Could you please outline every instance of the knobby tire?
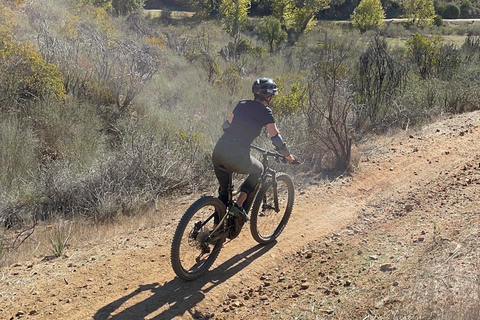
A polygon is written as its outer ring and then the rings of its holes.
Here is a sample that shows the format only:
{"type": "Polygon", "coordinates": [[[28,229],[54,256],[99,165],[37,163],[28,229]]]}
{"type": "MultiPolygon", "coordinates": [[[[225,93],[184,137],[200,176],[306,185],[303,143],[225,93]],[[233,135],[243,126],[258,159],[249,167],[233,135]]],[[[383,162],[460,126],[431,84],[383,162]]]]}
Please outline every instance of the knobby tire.
{"type": "Polygon", "coordinates": [[[273,242],[283,231],[291,215],[294,203],[294,186],[292,181],[288,175],[284,173],[277,173],[276,176],[278,196],[279,206],[280,211],[276,213],[274,209],[275,205],[274,202],[273,183],[271,179],[265,182],[259,191],[256,197],[252,208],[251,215],[250,228],[252,236],[259,244],[267,244],[273,242]]]}
{"type": "Polygon", "coordinates": [[[174,272],[181,278],[188,281],[194,280],[202,276],[211,266],[218,256],[225,239],[218,239],[214,244],[205,243],[204,240],[213,228],[213,218],[204,226],[199,230],[196,229],[195,225],[203,222],[217,210],[221,217],[225,212],[225,206],[218,198],[207,196],[199,199],[189,207],[181,219],[174,234],[171,250],[171,262],[174,272]]]}

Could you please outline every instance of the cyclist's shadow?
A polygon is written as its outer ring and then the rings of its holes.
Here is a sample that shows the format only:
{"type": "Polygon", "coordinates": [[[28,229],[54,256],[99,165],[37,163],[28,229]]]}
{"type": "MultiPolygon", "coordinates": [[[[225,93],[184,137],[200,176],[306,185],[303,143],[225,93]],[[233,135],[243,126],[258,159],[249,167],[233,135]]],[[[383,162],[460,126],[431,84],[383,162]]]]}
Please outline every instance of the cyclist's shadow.
{"type": "Polygon", "coordinates": [[[99,320],[109,319],[118,320],[130,320],[143,319],[147,316],[153,313],[157,313],[160,308],[167,307],[167,309],[151,319],[171,319],[182,316],[186,311],[191,312],[194,307],[204,299],[206,293],[229,278],[233,276],[246,267],[253,261],[267,252],[276,244],[276,241],[266,246],[258,245],[234,256],[220,265],[216,268],[208,272],[202,277],[193,281],[187,282],[177,277],[163,285],[156,283],[144,285],[140,285],[138,289],[123,297],[106,305],[97,311],[92,319],[99,320]],[[144,300],[139,302],[132,306],[120,311],[121,306],[137,295],[145,291],[150,291],[154,293],[144,300]],[[203,287],[210,283],[210,285],[202,290],[203,287]]]}

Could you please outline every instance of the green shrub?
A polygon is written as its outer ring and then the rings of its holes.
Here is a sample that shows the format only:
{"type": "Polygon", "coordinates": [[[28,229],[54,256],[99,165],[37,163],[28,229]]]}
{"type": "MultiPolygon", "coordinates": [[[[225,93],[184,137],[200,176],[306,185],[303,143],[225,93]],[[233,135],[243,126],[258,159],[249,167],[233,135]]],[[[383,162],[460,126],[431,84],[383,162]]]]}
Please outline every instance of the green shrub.
{"type": "Polygon", "coordinates": [[[436,2],[435,5],[435,13],[440,16],[443,16],[444,13],[446,8],[446,3],[444,2],[436,2]]]}
{"type": "Polygon", "coordinates": [[[63,97],[64,91],[64,87],[59,68],[53,64],[46,62],[42,57],[33,44],[28,41],[19,42],[14,39],[13,34],[16,23],[13,13],[4,7],[0,7],[0,22],[3,24],[0,28],[0,68],[2,71],[2,76],[0,79],[0,112],[4,111],[22,111],[21,106],[29,101],[38,100],[57,99],[63,97]]]}
{"type": "Polygon", "coordinates": [[[438,27],[442,27],[443,25],[443,20],[442,16],[441,16],[437,14],[434,18],[434,25],[438,27]]]}
{"type": "Polygon", "coordinates": [[[442,40],[439,36],[434,36],[430,38],[425,37],[418,33],[417,33],[405,43],[409,51],[410,58],[416,67],[416,70],[423,79],[431,77],[435,75],[438,65],[440,50],[442,40]]]}
{"type": "Polygon", "coordinates": [[[448,3],[450,4],[447,4],[443,13],[442,16],[445,19],[455,19],[459,17],[460,15],[460,11],[459,7],[452,3],[448,3]]]}
{"type": "Polygon", "coordinates": [[[463,18],[471,18],[473,6],[470,0],[463,0],[460,6],[460,17],[463,18]]]}

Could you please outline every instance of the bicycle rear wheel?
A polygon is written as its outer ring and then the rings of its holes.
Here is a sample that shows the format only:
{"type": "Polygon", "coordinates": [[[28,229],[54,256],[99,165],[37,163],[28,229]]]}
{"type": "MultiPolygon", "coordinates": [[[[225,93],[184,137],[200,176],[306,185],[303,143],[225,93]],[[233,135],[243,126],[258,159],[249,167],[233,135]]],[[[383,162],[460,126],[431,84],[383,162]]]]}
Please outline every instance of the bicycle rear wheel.
{"type": "Polygon", "coordinates": [[[284,229],[291,215],[294,202],[294,186],[292,181],[288,175],[284,173],[276,173],[278,204],[278,212],[275,208],[274,189],[272,179],[265,182],[259,191],[254,202],[251,214],[250,230],[253,237],[259,244],[268,244],[275,240],[281,233],[284,229]]]}
{"type": "Polygon", "coordinates": [[[171,250],[171,262],[173,269],[178,276],[185,280],[193,280],[198,278],[204,274],[211,266],[217,257],[224,242],[224,238],[219,239],[212,243],[205,241],[213,229],[214,221],[213,215],[215,211],[219,213],[221,218],[225,213],[225,205],[217,198],[209,196],[200,198],[188,208],[178,225],[173,238],[171,250]]]}

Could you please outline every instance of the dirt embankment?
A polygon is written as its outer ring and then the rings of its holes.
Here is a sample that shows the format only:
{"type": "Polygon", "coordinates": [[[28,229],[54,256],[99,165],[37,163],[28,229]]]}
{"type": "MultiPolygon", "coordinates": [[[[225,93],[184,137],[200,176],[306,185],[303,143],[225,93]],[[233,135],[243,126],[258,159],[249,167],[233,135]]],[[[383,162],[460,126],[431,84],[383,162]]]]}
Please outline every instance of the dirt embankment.
{"type": "Polygon", "coordinates": [[[417,132],[404,132],[388,137],[380,137],[357,146],[363,157],[354,175],[327,182],[311,180],[308,186],[298,186],[293,216],[278,242],[266,247],[256,245],[246,228],[237,239],[226,244],[214,266],[206,276],[196,281],[186,282],[175,278],[169,263],[169,250],[173,229],[181,214],[194,198],[185,198],[165,213],[141,227],[125,232],[114,233],[108,240],[70,248],[67,257],[43,262],[41,258],[1,269],[0,298],[0,319],[243,319],[317,319],[403,319],[407,318],[452,319],[479,319],[480,267],[479,236],[480,166],[479,127],[480,113],[476,112],[441,120],[417,132]]]}

